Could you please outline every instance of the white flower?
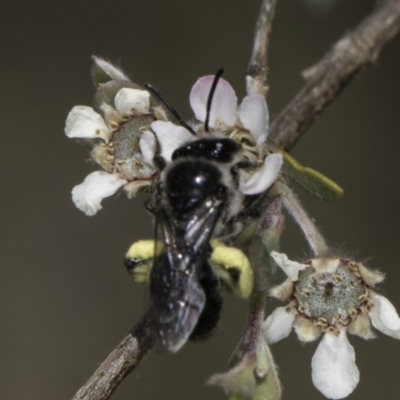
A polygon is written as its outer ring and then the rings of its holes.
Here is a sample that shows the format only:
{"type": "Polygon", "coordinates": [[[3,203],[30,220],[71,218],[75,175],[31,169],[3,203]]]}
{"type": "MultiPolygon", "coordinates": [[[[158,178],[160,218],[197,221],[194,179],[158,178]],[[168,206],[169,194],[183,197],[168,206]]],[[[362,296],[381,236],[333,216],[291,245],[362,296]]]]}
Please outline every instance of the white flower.
{"type": "MultiPolygon", "coordinates": [[[[237,124],[250,132],[258,145],[266,140],[268,134],[269,118],[267,105],[264,97],[260,94],[249,94],[243,100],[238,110],[237,103],[237,97],[231,85],[224,79],[220,78],[213,96],[210,116],[209,127],[220,130],[232,130],[237,124]]],[[[204,123],[206,116],[207,103],[211,87],[214,80],[214,75],[210,75],[198,79],[191,91],[190,96],[190,103],[193,111],[197,119],[204,123]]]]}
{"type": "MultiPolygon", "coordinates": [[[[92,108],[87,106],[75,106],[70,112],[66,120],[65,133],[68,137],[89,140],[93,143],[92,158],[106,170],[90,173],[81,184],[74,187],[72,191],[72,199],[77,208],[91,216],[96,214],[101,208],[101,201],[106,197],[110,196],[124,185],[128,195],[133,196],[142,187],[150,185],[157,172],[154,166],[153,160],[157,145],[155,135],[146,129],[154,119],[154,116],[150,116],[150,95],[148,91],[123,86],[116,94],[114,98],[114,108],[103,102],[102,109],[104,118],[92,108]]],[[[106,63],[106,67],[115,68],[110,71],[115,75],[119,70],[106,63]]]]}
{"type": "MultiPolygon", "coordinates": [[[[266,140],[268,135],[269,119],[268,109],[264,96],[255,93],[246,95],[238,109],[236,95],[230,84],[220,77],[212,99],[209,122],[209,127],[220,132],[233,137],[237,134],[242,134],[246,131],[250,132],[251,136],[255,143],[254,151],[257,152],[266,140]]],[[[279,174],[283,162],[281,154],[277,153],[266,156],[260,167],[247,176],[243,173],[241,176],[240,188],[241,192],[247,195],[251,195],[260,193],[268,189],[275,181],[279,174]]],[[[207,103],[211,87],[215,77],[211,75],[199,78],[191,90],[190,97],[190,103],[195,116],[200,122],[204,123],[206,118],[207,103]]]]}
{"type": "Polygon", "coordinates": [[[393,305],[384,297],[374,292],[369,288],[385,279],[382,273],[368,269],[360,263],[348,260],[332,258],[317,258],[305,263],[298,263],[290,260],[283,254],[272,252],[271,255],[288,277],[284,283],[271,289],[271,295],[282,300],[292,300],[287,307],[277,307],[264,322],[263,327],[266,340],[272,344],[288,336],[293,326],[300,340],[305,342],[317,339],[321,333],[325,333],[312,359],[312,379],[315,386],[325,397],[332,399],[342,399],[352,393],[359,381],[359,372],[355,363],[354,349],[347,340],[346,332],[352,333],[369,340],[375,336],[371,329],[371,322],[374,327],[387,335],[400,339],[400,319],[393,305]]]}

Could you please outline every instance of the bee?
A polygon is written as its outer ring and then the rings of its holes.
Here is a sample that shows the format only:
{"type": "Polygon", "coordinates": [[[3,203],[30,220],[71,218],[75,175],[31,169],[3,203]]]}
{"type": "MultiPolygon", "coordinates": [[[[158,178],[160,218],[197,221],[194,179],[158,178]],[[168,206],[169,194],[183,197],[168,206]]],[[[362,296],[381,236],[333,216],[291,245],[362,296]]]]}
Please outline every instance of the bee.
{"type": "Polygon", "coordinates": [[[148,282],[150,287],[151,306],[154,324],[163,345],[171,352],[177,352],[188,339],[194,340],[205,339],[211,335],[218,323],[222,306],[221,281],[231,290],[245,298],[249,296],[253,283],[253,273],[247,257],[238,249],[222,245],[212,237],[234,229],[235,220],[240,208],[241,196],[226,161],[236,150],[230,139],[200,139],[176,150],[173,156],[174,162],[163,171],[159,180],[151,209],[156,217],[157,240],[153,241],[140,241],[131,246],[126,256],[125,263],[136,282],[148,282]],[[198,149],[204,147],[208,148],[207,159],[202,148],[201,156],[196,156],[198,149]]]}
{"type": "MultiPolygon", "coordinates": [[[[241,212],[244,196],[239,190],[239,180],[235,169],[240,162],[239,153],[242,145],[227,137],[209,134],[178,147],[172,154],[172,162],[163,169],[158,179],[155,192],[147,206],[156,219],[156,239],[152,241],[141,241],[133,244],[125,257],[125,264],[136,282],[145,282],[149,284],[151,303],[151,313],[156,331],[165,348],[171,352],[176,352],[189,340],[199,340],[208,338],[214,331],[220,318],[222,303],[221,284],[245,298],[250,295],[253,285],[253,273],[249,261],[244,253],[238,249],[226,246],[214,238],[230,235],[237,230],[238,216],[241,212]]],[[[210,112],[212,97],[220,75],[217,74],[210,92],[205,127],[208,132],[208,117],[210,112]]],[[[182,121],[178,115],[178,120],[194,135],[193,129],[182,121]]],[[[176,117],[176,112],[167,101],[166,105],[176,117]]],[[[146,86],[158,94],[150,84],[146,86]]]]}

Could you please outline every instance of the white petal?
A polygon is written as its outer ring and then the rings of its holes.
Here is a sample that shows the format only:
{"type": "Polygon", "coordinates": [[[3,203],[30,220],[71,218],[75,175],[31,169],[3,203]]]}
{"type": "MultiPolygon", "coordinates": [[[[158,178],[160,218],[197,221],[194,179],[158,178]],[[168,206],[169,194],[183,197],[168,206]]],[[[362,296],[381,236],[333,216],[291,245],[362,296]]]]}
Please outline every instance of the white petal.
{"type": "Polygon", "coordinates": [[[105,123],[101,115],[95,112],[93,108],[86,106],[75,106],[68,114],[65,127],[65,134],[70,138],[83,138],[92,139],[103,138],[107,143],[110,137],[111,132],[105,123]]]}
{"type": "Polygon", "coordinates": [[[96,56],[92,56],[94,61],[96,65],[100,68],[109,76],[114,80],[120,79],[121,80],[129,80],[129,78],[119,69],[110,63],[101,58],[100,58],[96,56]]]}
{"type": "Polygon", "coordinates": [[[240,120],[244,128],[250,131],[255,139],[257,144],[259,144],[265,141],[267,137],[268,133],[268,129],[269,117],[267,105],[264,96],[258,93],[254,93],[246,96],[243,100],[240,106],[239,112],[238,112],[240,120]]]}
{"type": "Polygon", "coordinates": [[[273,251],[272,250],[271,255],[274,260],[283,271],[288,277],[288,278],[294,282],[298,281],[298,277],[299,271],[301,271],[306,268],[306,265],[293,261],[289,260],[286,254],[273,251]]]}
{"type": "Polygon", "coordinates": [[[151,131],[147,130],[141,135],[141,137],[139,143],[140,149],[144,159],[147,163],[153,166],[154,166],[154,158],[156,151],[157,146],[156,139],[154,135],[151,131]]]}
{"type": "Polygon", "coordinates": [[[302,342],[310,342],[318,339],[321,334],[321,329],[317,326],[309,319],[300,315],[296,315],[293,326],[298,338],[302,342]]]}
{"type": "Polygon", "coordinates": [[[167,162],[171,162],[171,157],[174,150],[180,147],[186,143],[193,141],[195,138],[188,130],[181,126],[178,126],[170,122],[160,121],[155,121],[150,125],[155,133],[160,144],[161,150],[161,155],[167,162]]]}
{"type": "Polygon", "coordinates": [[[149,112],[150,100],[150,96],[149,91],[130,88],[121,88],[117,93],[115,97],[114,102],[116,109],[120,112],[126,114],[130,114],[134,110],[142,114],[146,114],[149,112]]]}
{"type": "Polygon", "coordinates": [[[372,323],[374,327],[382,332],[387,335],[395,338],[400,340],[400,319],[395,308],[390,301],[386,298],[371,291],[370,296],[374,301],[374,305],[369,313],[372,323]]]}
{"type": "Polygon", "coordinates": [[[318,273],[333,274],[336,272],[341,263],[340,259],[336,258],[329,258],[322,257],[318,258],[315,258],[311,260],[311,265],[315,268],[318,273]]]}
{"type": "Polygon", "coordinates": [[[85,213],[86,215],[91,216],[95,215],[102,207],[101,202],[104,198],[108,197],[115,193],[119,188],[128,182],[115,174],[110,174],[103,171],[97,171],[88,175],[82,183],[74,187],[72,191],[72,199],[76,207],[85,213]]]}
{"type": "Polygon", "coordinates": [[[312,380],[316,388],[326,397],[330,399],[341,399],[346,397],[353,392],[359,381],[359,372],[355,362],[355,354],[354,349],[348,342],[345,329],[342,329],[338,337],[331,333],[326,333],[319,345],[312,359],[312,380]]]}
{"type": "Polygon", "coordinates": [[[258,194],[266,190],[274,183],[278,176],[282,165],[283,160],[281,154],[275,153],[266,157],[266,158],[261,168],[254,173],[252,175],[246,182],[240,184],[240,191],[247,195],[251,195],[258,194]]]}
{"type": "Polygon", "coordinates": [[[294,285],[293,281],[291,279],[287,278],[282,284],[272,287],[269,291],[269,295],[279,300],[285,301],[290,299],[293,293],[294,285]]]}
{"type": "Polygon", "coordinates": [[[293,322],[295,317],[294,313],[290,311],[286,311],[287,307],[277,307],[273,312],[263,323],[262,328],[263,328],[265,340],[270,344],[273,344],[288,336],[290,333],[293,326],[293,322]]]}
{"type": "MultiPolygon", "coordinates": [[[[233,89],[229,83],[225,79],[220,78],[213,96],[210,114],[209,127],[216,128],[233,127],[236,121],[237,103],[237,98],[233,89]]],[[[191,90],[190,97],[190,101],[191,107],[197,119],[202,122],[205,122],[206,116],[207,103],[211,87],[214,80],[214,75],[199,78],[191,90]]]]}

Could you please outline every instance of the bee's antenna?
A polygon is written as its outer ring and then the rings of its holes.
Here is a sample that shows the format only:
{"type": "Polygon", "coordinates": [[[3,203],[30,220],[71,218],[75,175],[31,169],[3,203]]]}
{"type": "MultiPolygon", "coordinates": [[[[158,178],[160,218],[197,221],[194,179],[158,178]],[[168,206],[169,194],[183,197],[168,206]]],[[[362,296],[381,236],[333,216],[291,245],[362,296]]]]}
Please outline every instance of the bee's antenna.
{"type": "Polygon", "coordinates": [[[184,127],[191,133],[196,137],[196,133],[191,126],[186,123],[181,117],[176,110],[172,105],[166,98],[159,89],[152,85],[146,82],[143,86],[148,89],[156,95],[164,104],[168,109],[175,117],[183,127],[184,127]]]}
{"type": "Polygon", "coordinates": [[[211,107],[213,98],[218,82],[220,78],[224,72],[224,69],[220,68],[217,72],[214,78],[214,80],[211,87],[207,101],[206,113],[206,117],[204,125],[206,133],[207,132],[209,132],[209,123],[211,107]]]}

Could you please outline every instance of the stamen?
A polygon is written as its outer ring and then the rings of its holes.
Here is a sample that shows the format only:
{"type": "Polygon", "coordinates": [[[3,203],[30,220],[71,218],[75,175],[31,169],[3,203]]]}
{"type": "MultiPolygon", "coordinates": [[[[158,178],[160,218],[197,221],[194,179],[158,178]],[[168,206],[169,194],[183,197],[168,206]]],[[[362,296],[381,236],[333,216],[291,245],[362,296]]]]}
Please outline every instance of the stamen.
{"type": "Polygon", "coordinates": [[[342,277],[340,275],[336,274],[332,276],[334,277],[333,278],[336,283],[341,283],[342,281],[342,277]]]}

